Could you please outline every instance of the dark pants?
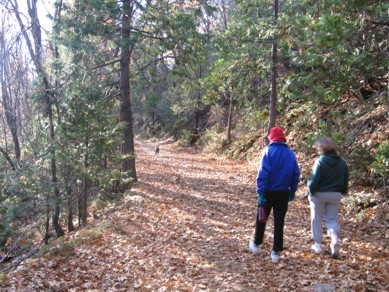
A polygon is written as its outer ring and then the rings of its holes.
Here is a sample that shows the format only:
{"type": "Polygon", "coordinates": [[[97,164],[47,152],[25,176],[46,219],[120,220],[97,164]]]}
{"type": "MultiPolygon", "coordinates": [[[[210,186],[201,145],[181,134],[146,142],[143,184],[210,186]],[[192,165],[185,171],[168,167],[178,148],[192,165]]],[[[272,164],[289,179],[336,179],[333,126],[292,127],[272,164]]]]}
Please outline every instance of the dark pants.
{"type": "MultiPolygon", "coordinates": [[[[265,194],[266,202],[264,207],[267,217],[269,216],[272,209],[273,209],[274,225],[274,232],[273,251],[279,252],[283,250],[283,237],[284,221],[285,217],[288,207],[289,191],[281,191],[279,192],[266,192],[265,194]]],[[[258,219],[258,214],[257,212],[256,221],[256,225],[254,239],[254,243],[258,245],[262,244],[266,225],[266,221],[261,223],[258,219]]]]}

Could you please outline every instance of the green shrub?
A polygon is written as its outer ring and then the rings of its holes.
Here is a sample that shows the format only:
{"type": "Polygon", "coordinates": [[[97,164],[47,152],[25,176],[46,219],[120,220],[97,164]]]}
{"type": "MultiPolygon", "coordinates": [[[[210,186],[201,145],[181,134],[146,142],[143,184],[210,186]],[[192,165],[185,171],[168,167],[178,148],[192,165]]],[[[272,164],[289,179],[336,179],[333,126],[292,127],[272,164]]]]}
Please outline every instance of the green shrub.
{"type": "Polygon", "coordinates": [[[371,171],[375,174],[383,179],[383,185],[385,189],[386,187],[386,181],[389,176],[389,144],[386,140],[385,142],[381,143],[376,153],[373,158],[373,161],[370,166],[371,171]]]}
{"type": "Polygon", "coordinates": [[[74,253],[74,241],[68,241],[58,240],[60,241],[56,241],[52,244],[47,245],[43,246],[40,252],[41,255],[47,257],[54,257],[61,256],[67,259],[73,255],[74,253]]]}
{"type": "Polygon", "coordinates": [[[349,157],[350,173],[350,177],[352,180],[356,180],[365,184],[368,185],[372,183],[371,178],[369,174],[369,166],[373,163],[374,159],[372,155],[371,148],[367,146],[363,145],[357,145],[355,149],[354,149],[349,157]]]}
{"type": "MultiPolygon", "coordinates": [[[[1,191],[0,200],[0,250],[6,243],[8,238],[12,236],[15,231],[16,233],[18,229],[17,227],[22,225],[28,221],[31,217],[33,205],[30,198],[25,190],[17,184],[15,185],[10,185],[4,186],[1,191]]],[[[16,178],[13,182],[17,182],[16,178]]]]}
{"type": "Polygon", "coordinates": [[[206,148],[216,152],[220,151],[223,144],[223,139],[217,132],[213,130],[207,129],[204,134],[201,141],[202,143],[206,148]]]}

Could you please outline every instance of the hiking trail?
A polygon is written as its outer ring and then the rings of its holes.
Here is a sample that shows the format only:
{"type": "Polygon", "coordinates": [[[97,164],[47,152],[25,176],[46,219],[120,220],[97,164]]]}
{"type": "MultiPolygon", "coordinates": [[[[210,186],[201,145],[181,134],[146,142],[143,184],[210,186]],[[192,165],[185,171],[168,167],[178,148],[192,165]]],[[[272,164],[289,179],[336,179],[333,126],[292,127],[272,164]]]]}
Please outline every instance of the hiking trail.
{"type": "Polygon", "coordinates": [[[136,143],[138,180],[127,193],[124,200],[97,212],[98,219],[92,220],[89,227],[67,235],[65,242],[69,243],[68,254],[65,247],[43,258],[37,258],[23,264],[17,271],[10,274],[0,287],[29,290],[82,291],[281,291],[313,291],[312,286],[325,282],[339,291],[384,291],[389,289],[389,252],[385,236],[386,228],[377,224],[374,220],[360,222],[356,217],[341,211],[340,220],[342,232],[340,261],[330,257],[329,238],[324,236],[323,246],[326,252],[320,255],[315,254],[309,249],[313,242],[310,230],[309,204],[306,195],[306,181],[301,180],[295,201],[290,203],[285,222],[284,239],[285,250],[281,254],[280,262],[274,265],[270,259],[272,243],[273,219],[271,214],[266,229],[266,237],[259,256],[248,251],[248,243],[254,232],[257,202],[255,180],[257,172],[257,164],[227,159],[223,156],[179,150],[172,144],[162,144],[158,155],[154,150],[157,143],[141,141],[136,143]]]}

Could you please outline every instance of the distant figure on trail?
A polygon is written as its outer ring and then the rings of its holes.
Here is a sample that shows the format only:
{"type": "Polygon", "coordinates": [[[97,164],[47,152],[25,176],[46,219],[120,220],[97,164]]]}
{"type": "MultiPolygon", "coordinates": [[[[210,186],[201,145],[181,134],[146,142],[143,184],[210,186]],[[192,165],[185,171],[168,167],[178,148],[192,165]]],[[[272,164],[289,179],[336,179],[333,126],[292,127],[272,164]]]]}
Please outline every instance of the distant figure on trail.
{"type": "Polygon", "coordinates": [[[263,243],[264,235],[267,219],[272,209],[274,217],[274,235],[273,246],[271,254],[271,259],[273,263],[277,263],[279,259],[280,253],[283,249],[283,239],[284,221],[288,207],[288,203],[294,200],[300,177],[300,170],[294,153],[286,143],[286,138],[281,127],[274,127],[270,129],[268,137],[270,143],[263,151],[256,181],[257,185],[258,203],[254,240],[249,242],[249,250],[256,254],[260,253],[259,245],[263,243]]]}
{"type": "Polygon", "coordinates": [[[308,196],[311,212],[311,226],[313,238],[315,242],[311,248],[317,253],[322,253],[323,216],[325,217],[325,221],[327,232],[331,239],[331,253],[333,258],[340,258],[340,245],[339,241],[340,233],[340,226],[338,220],[338,216],[341,199],[342,194],[346,194],[348,190],[348,185],[349,175],[347,163],[338,153],[338,146],[331,138],[322,138],[315,142],[315,147],[319,155],[315,162],[307,183],[308,191],[308,196]]]}
{"type": "Polygon", "coordinates": [[[159,154],[160,149],[159,148],[160,145],[157,145],[155,148],[155,155],[159,154]]]}

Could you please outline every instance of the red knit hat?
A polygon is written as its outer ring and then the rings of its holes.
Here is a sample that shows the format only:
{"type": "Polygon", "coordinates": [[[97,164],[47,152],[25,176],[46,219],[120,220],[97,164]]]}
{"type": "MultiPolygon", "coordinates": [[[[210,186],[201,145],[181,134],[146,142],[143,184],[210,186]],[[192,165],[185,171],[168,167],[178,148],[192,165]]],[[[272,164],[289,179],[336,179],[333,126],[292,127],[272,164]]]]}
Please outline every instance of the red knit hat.
{"type": "Polygon", "coordinates": [[[268,137],[268,138],[270,141],[271,142],[277,141],[278,142],[286,142],[286,138],[281,127],[272,127],[270,130],[268,137]]]}

